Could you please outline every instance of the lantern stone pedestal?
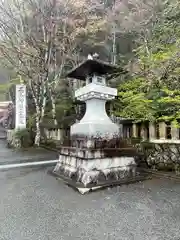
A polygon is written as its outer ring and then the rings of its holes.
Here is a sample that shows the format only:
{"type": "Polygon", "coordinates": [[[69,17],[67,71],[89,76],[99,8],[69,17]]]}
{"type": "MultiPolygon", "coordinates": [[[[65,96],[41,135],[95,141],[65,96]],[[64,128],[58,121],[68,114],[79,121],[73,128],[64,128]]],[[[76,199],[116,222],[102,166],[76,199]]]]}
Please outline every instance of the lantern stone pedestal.
{"type": "Polygon", "coordinates": [[[67,76],[70,77],[79,79],[86,82],[87,85],[75,91],[75,98],[86,103],[86,112],[84,116],[80,121],[71,126],[71,139],[67,145],[64,144],[60,150],[59,161],[54,169],[53,173],[58,177],[62,179],[71,186],[79,190],[79,192],[84,193],[94,189],[135,181],[142,180],[147,177],[147,174],[140,169],[141,165],[141,158],[137,153],[134,148],[126,144],[119,136],[119,126],[111,121],[111,119],[107,116],[105,106],[106,101],[114,99],[117,95],[117,89],[111,88],[106,85],[105,75],[116,70],[115,66],[108,64],[96,59],[88,59],[79,66],[70,72],[67,76]]]}

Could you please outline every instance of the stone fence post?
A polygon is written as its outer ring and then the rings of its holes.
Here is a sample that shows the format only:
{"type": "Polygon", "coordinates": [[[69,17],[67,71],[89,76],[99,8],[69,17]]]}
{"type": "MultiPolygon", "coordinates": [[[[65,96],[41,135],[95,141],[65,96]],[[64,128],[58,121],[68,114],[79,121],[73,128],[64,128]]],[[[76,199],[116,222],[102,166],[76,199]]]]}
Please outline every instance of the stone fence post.
{"type": "Polygon", "coordinates": [[[149,140],[152,141],[156,139],[156,128],[155,123],[151,122],[149,124],[149,140]]]}
{"type": "Polygon", "coordinates": [[[148,137],[147,130],[146,126],[143,124],[141,126],[141,132],[140,130],[141,137],[143,140],[147,140],[148,137]]]}
{"type": "Polygon", "coordinates": [[[159,134],[160,140],[165,140],[166,138],[166,123],[164,122],[159,122],[159,134]]]}
{"type": "Polygon", "coordinates": [[[138,136],[138,127],[136,123],[133,123],[132,128],[132,136],[133,138],[137,138],[138,136]]]}
{"type": "Polygon", "coordinates": [[[171,136],[173,140],[178,140],[179,138],[179,128],[176,128],[172,122],[171,124],[171,136]]]}

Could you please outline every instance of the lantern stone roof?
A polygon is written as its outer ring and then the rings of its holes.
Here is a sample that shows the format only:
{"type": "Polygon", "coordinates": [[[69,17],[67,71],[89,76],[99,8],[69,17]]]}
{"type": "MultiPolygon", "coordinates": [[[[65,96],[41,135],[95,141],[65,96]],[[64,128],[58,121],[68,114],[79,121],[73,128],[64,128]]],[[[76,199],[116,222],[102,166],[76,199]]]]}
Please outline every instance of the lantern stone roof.
{"type": "Polygon", "coordinates": [[[112,74],[114,72],[119,68],[116,66],[106,62],[102,61],[98,59],[87,59],[78,66],[76,67],[67,74],[66,76],[70,78],[73,78],[85,81],[87,77],[93,74],[97,74],[99,76],[108,74],[112,74]]]}

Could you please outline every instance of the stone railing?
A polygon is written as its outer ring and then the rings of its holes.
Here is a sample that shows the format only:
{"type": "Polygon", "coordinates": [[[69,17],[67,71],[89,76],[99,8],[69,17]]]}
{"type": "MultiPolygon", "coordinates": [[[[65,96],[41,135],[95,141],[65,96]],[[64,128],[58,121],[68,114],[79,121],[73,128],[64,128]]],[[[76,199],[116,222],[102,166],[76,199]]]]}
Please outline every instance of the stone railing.
{"type": "Polygon", "coordinates": [[[7,129],[6,134],[6,136],[7,142],[11,142],[13,138],[14,132],[14,130],[12,129],[7,129]]]}
{"type": "Polygon", "coordinates": [[[150,123],[136,123],[130,122],[132,123],[121,123],[122,125],[123,131],[122,129],[122,134],[124,138],[140,138],[143,140],[147,140],[151,142],[158,143],[180,143],[180,128],[176,127],[175,127],[173,123],[160,122],[156,123],[148,122],[150,123]]]}
{"type": "Polygon", "coordinates": [[[128,121],[121,123],[123,130],[123,137],[131,139],[133,138],[140,139],[139,143],[135,145],[139,150],[143,151],[146,161],[151,168],[159,170],[166,170],[175,171],[177,175],[180,175],[180,128],[175,127],[173,123],[160,122],[154,123],[150,122],[140,123],[129,122],[128,121]]]}
{"type": "Polygon", "coordinates": [[[20,139],[18,139],[15,135],[15,129],[7,129],[6,134],[7,145],[8,147],[21,148],[22,145],[20,139]]]}
{"type": "Polygon", "coordinates": [[[69,133],[69,130],[67,129],[49,129],[45,128],[44,131],[45,134],[47,139],[49,140],[62,141],[64,138],[65,136],[66,138],[69,133]]]}
{"type": "MultiPolygon", "coordinates": [[[[125,120],[124,122],[117,122],[120,126],[121,134],[123,138],[139,138],[144,141],[147,140],[151,142],[158,143],[179,143],[180,145],[180,128],[175,127],[172,123],[167,123],[163,122],[155,123],[148,122],[142,123],[136,123],[132,121],[128,120],[129,121],[125,120]]],[[[70,133],[66,133],[66,129],[49,129],[45,128],[44,131],[46,135],[47,139],[57,140],[61,141],[64,137],[68,135],[70,133]]]]}
{"type": "Polygon", "coordinates": [[[62,134],[63,134],[61,129],[50,129],[52,130],[48,129],[44,129],[44,131],[46,135],[47,139],[58,140],[59,142],[62,138],[62,134]]]}
{"type": "MultiPolygon", "coordinates": [[[[64,137],[68,134],[67,131],[68,130],[60,129],[49,129],[45,128],[44,131],[45,135],[48,140],[55,140],[59,141],[63,140],[64,137]]],[[[6,132],[6,137],[5,137],[8,143],[12,141],[14,137],[15,129],[7,129],[6,132]]]]}

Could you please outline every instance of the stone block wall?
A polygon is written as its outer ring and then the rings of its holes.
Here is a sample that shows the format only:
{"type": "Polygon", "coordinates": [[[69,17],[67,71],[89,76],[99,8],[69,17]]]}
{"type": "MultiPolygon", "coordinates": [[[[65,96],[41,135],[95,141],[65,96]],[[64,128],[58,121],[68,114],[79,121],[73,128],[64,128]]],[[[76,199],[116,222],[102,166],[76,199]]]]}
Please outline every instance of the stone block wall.
{"type": "Polygon", "coordinates": [[[138,147],[143,153],[146,161],[149,167],[153,169],[159,170],[174,171],[176,172],[176,174],[180,175],[180,143],[159,143],[145,142],[141,142],[138,147]]]}
{"type": "Polygon", "coordinates": [[[162,122],[164,121],[158,122],[132,122],[127,127],[127,123],[124,123],[123,126],[124,130],[129,132],[127,134],[125,131],[124,137],[129,136],[130,142],[137,140],[133,145],[143,154],[146,161],[150,168],[159,170],[168,171],[175,171],[179,176],[180,170],[180,126],[175,126],[173,122],[162,122]]]}

